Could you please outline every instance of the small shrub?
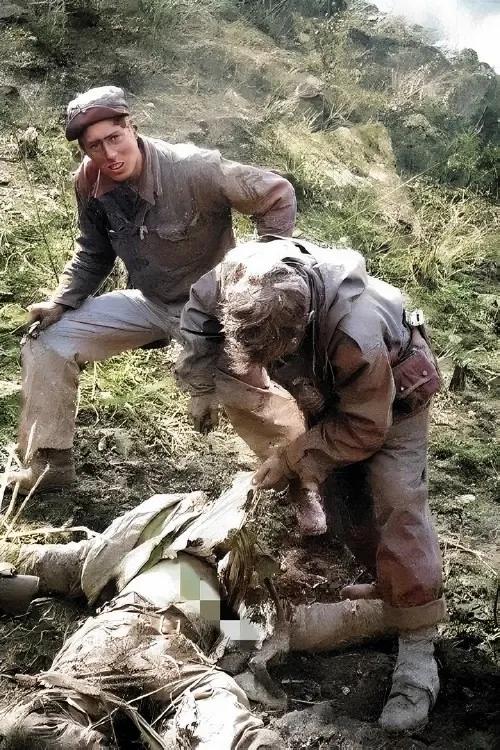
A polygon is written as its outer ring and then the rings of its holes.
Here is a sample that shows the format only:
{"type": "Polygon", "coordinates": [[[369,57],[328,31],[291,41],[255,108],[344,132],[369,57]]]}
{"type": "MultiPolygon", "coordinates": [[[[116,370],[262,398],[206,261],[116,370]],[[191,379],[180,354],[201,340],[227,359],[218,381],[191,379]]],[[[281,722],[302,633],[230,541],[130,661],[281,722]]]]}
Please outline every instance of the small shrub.
{"type": "Polygon", "coordinates": [[[448,157],[439,177],[442,180],[458,186],[469,187],[498,197],[500,185],[500,146],[493,143],[484,144],[478,132],[467,130],[456,136],[450,144],[448,157]]]}

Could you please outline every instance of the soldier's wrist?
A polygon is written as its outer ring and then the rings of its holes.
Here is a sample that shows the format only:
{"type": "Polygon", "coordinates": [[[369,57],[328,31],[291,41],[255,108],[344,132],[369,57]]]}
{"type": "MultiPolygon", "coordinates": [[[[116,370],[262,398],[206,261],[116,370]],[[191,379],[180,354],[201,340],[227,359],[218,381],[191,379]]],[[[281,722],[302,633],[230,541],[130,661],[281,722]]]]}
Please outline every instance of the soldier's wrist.
{"type": "Polygon", "coordinates": [[[282,466],[284,476],[289,480],[295,479],[297,475],[297,472],[293,470],[289,462],[286,449],[280,453],[280,458],[282,466]]]}

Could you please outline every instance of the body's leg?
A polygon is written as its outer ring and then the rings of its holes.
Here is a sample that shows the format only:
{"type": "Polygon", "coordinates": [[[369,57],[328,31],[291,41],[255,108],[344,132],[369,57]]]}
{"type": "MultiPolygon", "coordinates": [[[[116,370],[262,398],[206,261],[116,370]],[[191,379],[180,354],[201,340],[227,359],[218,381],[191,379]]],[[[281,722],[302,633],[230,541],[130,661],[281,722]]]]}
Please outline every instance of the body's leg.
{"type": "MultiPolygon", "coordinates": [[[[88,619],[78,631],[68,639],[54,660],[51,671],[94,684],[123,698],[129,698],[150,693],[150,700],[158,705],[158,716],[168,708],[166,716],[174,717],[179,710],[178,720],[174,718],[175,734],[185,742],[185,747],[200,750],[277,750],[282,747],[278,736],[264,728],[261,720],[252,715],[246,696],[231,677],[211,666],[190,640],[176,632],[162,634],[158,632],[159,617],[151,621],[148,615],[124,610],[113,610],[88,619]],[[194,721],[184,724],[182,707],[188,704],[194,706],[194,721]]],[[[92,715],[91,720],[100,719],[101,715],[92,715]]],[[[161,723],[157,727],[161,732],[161,723]]]]}
{"type": "Polygon", "coordinates": [[[199,723],[193,738],[192,746],[193,750],[284,750],[285,744],[275,732],[264,727],[262,721],[252,714],[245,694],[232,678],[223,672],[207,676],[203,684],[198,685],[192,692],[198,712],[199,723]]]}
{"type": "Polygon", "coordinates": [[[176,747],[191,748],[195,750],[284,750],[285,744],[276,732],[265,728],[262,721],[252,714],[246,695],[233,678],[221,671],[211,668],[187,664],[182,668],[180,678],[169,698],[174,698],[176,714],[165,733],[167,737],[175,737],[176,747]]]}
{"type": "Polygon", "coordinates": [[[81,596],[81,574],[86,556],[93,541],[86,539],[79,542],[74,542],[55,544],[17,544],[6,542],[0,542],[0,560],[9,560],[15,567],[17,572],[24,575],[35,576],[39,578],[39,595],[58,594],[73,597],[81,596]]]}

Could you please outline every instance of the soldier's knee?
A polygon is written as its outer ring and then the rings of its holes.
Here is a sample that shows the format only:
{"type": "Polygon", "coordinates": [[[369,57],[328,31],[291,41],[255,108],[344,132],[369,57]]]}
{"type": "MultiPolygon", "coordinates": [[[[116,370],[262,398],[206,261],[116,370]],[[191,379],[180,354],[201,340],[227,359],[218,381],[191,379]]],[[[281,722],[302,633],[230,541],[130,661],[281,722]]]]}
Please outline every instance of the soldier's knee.
{"type": "Polygon", "coordinates": [[[21,345],[20,355],[22,364],[24,369],[31,368],[58,369],[75,359],[76,353],[76,348],[69,345],[51,331],[43,331],[35,338],[31,337],[27,337],[21,345]]]}

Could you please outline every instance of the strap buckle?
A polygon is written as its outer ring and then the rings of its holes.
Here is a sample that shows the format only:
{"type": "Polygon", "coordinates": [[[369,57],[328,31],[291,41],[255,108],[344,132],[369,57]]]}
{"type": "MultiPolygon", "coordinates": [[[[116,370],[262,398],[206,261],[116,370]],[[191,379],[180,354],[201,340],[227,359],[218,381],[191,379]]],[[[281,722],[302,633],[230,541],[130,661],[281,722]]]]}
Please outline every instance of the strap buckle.
{"type": "Polygon", "coordinates": [[[425,317],[422,309],[416,309],[411,312],[406,314],[406,319],[409,326],[413,328],[417,328],[424,325],[425,321],[425,317]]]}

